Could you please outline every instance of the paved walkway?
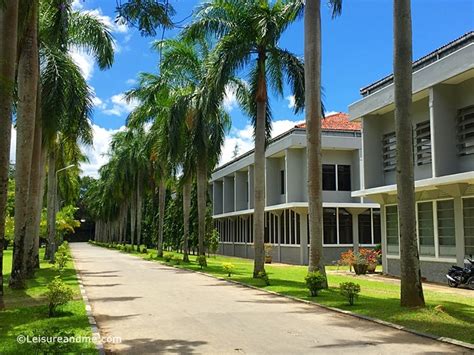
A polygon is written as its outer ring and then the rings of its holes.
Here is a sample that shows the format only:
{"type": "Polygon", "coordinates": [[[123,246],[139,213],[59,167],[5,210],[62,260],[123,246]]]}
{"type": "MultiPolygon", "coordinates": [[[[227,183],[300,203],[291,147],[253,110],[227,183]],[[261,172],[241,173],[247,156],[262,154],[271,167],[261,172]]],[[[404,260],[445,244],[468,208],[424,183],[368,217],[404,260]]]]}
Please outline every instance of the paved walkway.
{"type": "Polygon", "coordinates": [[[179,270],[154,263],[129,255],[83,243],[71,243],[72,252],[78,269],[81,274],[95,316],[102,334],[122,338],[122,344],[106,345],[106,350],[116,353],[170,353],[189,354],[193,353],[216,354],[246,353],[251,354],[359,354],[396,354],[463,353],[464,349],[435,341],[313,306],[289,300],[260,291],[238,286],[191,272],[179,270]]]}

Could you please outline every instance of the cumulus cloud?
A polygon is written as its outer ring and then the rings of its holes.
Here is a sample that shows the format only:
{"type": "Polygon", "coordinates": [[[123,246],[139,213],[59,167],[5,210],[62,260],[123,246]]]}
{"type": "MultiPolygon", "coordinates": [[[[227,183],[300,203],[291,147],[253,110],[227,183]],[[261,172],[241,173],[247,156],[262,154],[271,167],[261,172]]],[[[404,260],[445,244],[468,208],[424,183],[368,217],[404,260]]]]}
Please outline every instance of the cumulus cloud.
{"type": "Polygon", "coordinates": [[[107,129],[99,126],[95,124],[92,124],[94,137],[92,146],[82,147],[83,152],[88,158],[90,162],[81,164],[82,175],[87,176],[98,177],[98,171],[100,167],[104,165],[108,162],[109,158],[107,154],[112,137],[116,133],[125,129],[124,125],[118,129],[107,129]]]}
{"type": "Polygon", "coordinates": [[[138,105],[138,101],[134,100],[127,102],[123,93],[118,94],[114,95],[107,101],[106,108],[101,111],[107,115],[111,115],[120,116],[125,115],[129,113],[138,105]]]}
{"type": "Polygon", "coordinates": [[[227,112],[231,112],[232,110],[238,106],[237,100],[236,91],[234,87],[230,85],[227,85],[225,89],[225,94],[223,102],[224,107],[227,112]]]}
{"type": "Polygon", "coordinates": [[[293,109],[295,106],[295,96],[293,95],[289,95],[291,96],[286,96],[285,99],[288,100],[288,108],[293,109]]]}
{"type": "MultiPolygon", "coordinates": [[[[232,160],[234,149],[237,144],[239,151],[239,156],[249,151],[254,148],[253,128],[250,124],[241,129],[232,129],[230,134],[225,139],[219,164],[222,165],[232,160]]],[[[287,131],[303,121],[277,120],[273,121],[272,136],[273,138],[287,131]]]]}
{"type": "Polygon", "coordinates": [[[85,0],[73,0],[72,5],[72,9],[78,11],[82,10],[84,6],[83,4],[85,0]]]}
{"type": "Polygon", "coordinates": [[[126,84],[129,85],[135,85],[137,84],[137,80],[132,78],[131,78],[127,80],[126,79],[126,84]]]}
{"type": "Polygon", "coordinates": [[[86,80],[90,80],[92,77],[94,69],[94,64],[95,60],[90,54],[78,48],[70,48],[69,52],[73,60],[77,65],[80,69],[82,74],[86,80]]]}
{"type": "Polygon", "coordinates": [[[114,33],[120,33],[124,34],[128,32],[128,28],[126,24],[119,22],[121,21],[115,22],[112,18],[108,16],[103,14],[101,8],[96,8],[98,9],[88,10],[84,10],[84,12],[86,12],[97,18],[103,23],[110,28],[110,30],[114,33]]]}

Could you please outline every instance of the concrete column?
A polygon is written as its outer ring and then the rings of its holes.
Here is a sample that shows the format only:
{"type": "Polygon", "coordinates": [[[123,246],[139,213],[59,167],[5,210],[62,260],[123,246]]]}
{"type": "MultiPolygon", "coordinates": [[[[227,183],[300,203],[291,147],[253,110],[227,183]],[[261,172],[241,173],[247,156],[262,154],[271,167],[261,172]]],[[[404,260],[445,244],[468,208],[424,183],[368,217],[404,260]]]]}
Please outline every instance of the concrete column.
{"type": "Polygon", "coordinates": [[[382,257],[382,261],[383,273],[386,274],[390,271],[388,271],[387,252],[387,248],[386,231],[386,224],[385,207],[382,203],[380,206],[381,232],[381,241],[382,257]]]}
{"type": "Polygon", "coordinates": [[[301,210],[300,212],[299,210],[300,222],[300,254],[301,258],[300,260],[302,265],[307,265],[309,261],[308,248],[308,243],[307,222],[307,214],[308,214],[307,210],[301,210]]]}
{"type": "Polygon", "coordinates": [[[281,226],[282,220],[281,215],[282,217],[282,211],[277,211],[276,210],[275,215],[277,218],[277,250],[278,262],[281,262],[281,245],[280,247],[281,241],[281,237],[282,239],[281,232],[281,226]]]}
{"type": "Polygon", "coordinates": [[[454,206],[455,228],[455,232],[456,254],[456,262],[459,267],[464,265],[465,250],[464,231],[463,214],[462,197],[454,197],[454,206]]]}
{"type": "Polygon", "coordinates": [[[358,252],[359,250],[359,227],[358,214],[352,214],[352,223],[353,243],[353,248],[355,252],[358,252]]]}

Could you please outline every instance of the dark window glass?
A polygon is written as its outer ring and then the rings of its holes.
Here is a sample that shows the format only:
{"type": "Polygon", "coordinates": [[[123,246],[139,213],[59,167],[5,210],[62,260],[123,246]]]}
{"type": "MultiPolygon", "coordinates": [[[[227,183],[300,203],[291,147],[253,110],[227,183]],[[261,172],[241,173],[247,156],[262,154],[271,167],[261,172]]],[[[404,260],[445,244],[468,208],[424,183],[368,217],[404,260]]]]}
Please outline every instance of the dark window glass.
{"type": "Polygon", "coordinates": [[[373,209],[373,226],[374,240],[374,244],[380,244],[381,242],[381,226],[380,213],[380,209],[373,209]]]}
{"type": "Polygon", "coordinates": [[[339,244],[352,244],[353,242],[352,225],[352,215],[346,210],[340,207],[339,212],[339,244]]]}
{"type": "Polygon", "coordinates": [[[300,236],[301,232],[300,227],[300,214],[296,214],[296,244],[300,244],[300,236]]]}
{"type": "Polygon", "coordinates": [[[281,189],[280,193],[282,194],[285,194],[285,172],[286,171],[282,170],[280,172],[280,191],[281,189]]]}
{"type": "Polygon", "coordinates": [[[285,237],[285,244],[290,244],[290,220],[289,211],[287,210],[285,210],[285,221],[286,225],[285,232],[286,232],[285,237]]]}
{"type": "Polygon", "coordinates": [[[264,235],[264,243],[269,243],[269,216],[268,212],[266,213],[265,214],[265,218],[264,235]]]}
{"type": "Polygon", "coordinates": [[[338,190],[341,191],[351,191],[351,169],[350,165],[338,165],[337,167],[338,179],[338,190]]]}
{"type": "Polygon", "coordinates": [[[296,235],[295,230],[295,213],[294,211],[290,211],[290,219],[291,227],[290,225],[291,237],[291,244],[295,244],[296,235]]]}
{"type": "Polygon", "coordinates": [[[336,212],[336,208],[323,208],[323,226],[324,244],[337,244],[337,235],[336,212]]]}
{"type": "Polygon", "coordinates": [[[359,243],[362,244],[372,244],[372,238],[371,233],[372,235],[371,226],[371,210],[369,209],[358,215],[359,233],[359,243]]]}
{"type": "Polygon", "coordinates": [[[336,189],[336,180],[335,169],[335,165],[333,165],[323,164],[322,168],[323,180],[323,184],[322,189],[328,191],[335,191],[336,189]]]}

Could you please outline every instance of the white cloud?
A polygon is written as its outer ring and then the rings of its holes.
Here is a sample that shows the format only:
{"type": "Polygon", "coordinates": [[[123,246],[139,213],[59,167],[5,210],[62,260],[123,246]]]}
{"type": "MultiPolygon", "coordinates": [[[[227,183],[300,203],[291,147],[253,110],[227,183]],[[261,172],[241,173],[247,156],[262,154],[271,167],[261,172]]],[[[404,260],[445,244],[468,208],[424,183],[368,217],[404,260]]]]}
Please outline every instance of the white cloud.
{"type": "Polygon", "coordinates": [[[92,77],[94,69],[94,61],[95,63],[94,57],[80,49],[76,48],[70,48],[69,52],[74,62],[77,64],[86,80],[90,80],[92,77]]]}
{"type": "Polygon", "coordinates": [[[121,116],[130,113],[138,105],[138,101],[134,100],[127,102],[123,93],[121,93],[112,96],[108,102],[106,106],[102,111],[104,114],[109,115],[121,116]]]}
{"type": "Polygon", "coordinates": [[[15,162],[16,160],[16,149],[17,135],[15,127],[12,125],[10,149],[10,162],[15,162]]]}
{"type": "MultiPolygon", "coordinates": [[[[233,152],[236,145],[237,144],[239,148],[239,156],[249,151],[254,148],[253,128],[250,124],[241,129],[233,129],[229,135],[225,139],[219,164],[222,165],[232,160],[233,152]]],[[[304,122],[304,121],[278,120],[272,122],[272,137],[275,137],[287,131],[292,128],[297,124],[304,122]]]]}
{"type": "Polygon", "coordinates": [[[108,162],[109,158],[107,154],[112,137],[116,133],[125,129],[124,125],[118,129],[106,129],[95,124],[93,124],[93,145],[88,147],[82,147],[83,152],[88,158],[90,162],[81,164],[82,176],[89,176],[98,177],[98,171],[100,167],[104,165],[108,162]]]}
{"type": "Polygon", "coordinates": [[[293,95],[291,95],[284,98],[287,100],[288,100],[288,108],[293,109],[295,106],[295,96],[293,95]]]}
{"type": "Polygon", "coordinates": [[[325,117],[335,114],[337,114],[340,112],[338,111],[326,111],[325,113],[325,117]]]}
{"type": "Polygon", "coordinates": [[[110,17],[106,15],[103,14],[101,8],[96,8],[98,9],[89,10],[85,10],[85,13],[86,12],[93,16],[97,18],[103,23],[110,28],[111,31],[115,33],[120,33],[124,34],[128,32],[128,28],[126,24],[120,22],[117,22],[110,17]]]}
{"type": "Polygon", "coordinates": [[[82,10],[84,6],[83,3],[86,0],[73,0],[72,5],[72,9],[78,11],[82,10]]]}
{"type": "Polygon", "coordinates": [[[137,80],[132,78],[131,78],[127,80],[126,79],[126,84],[129,85],[135,85],[137,84],[137,80]]]}
{"type": "Polygon", "coordinates": [[[231,112],[232,110],[238,106],[235,87],[228,85],[227,85],[225,89],[225,95],[223,101],[223,105],[225,109],[227,112],[231,112]]]}

